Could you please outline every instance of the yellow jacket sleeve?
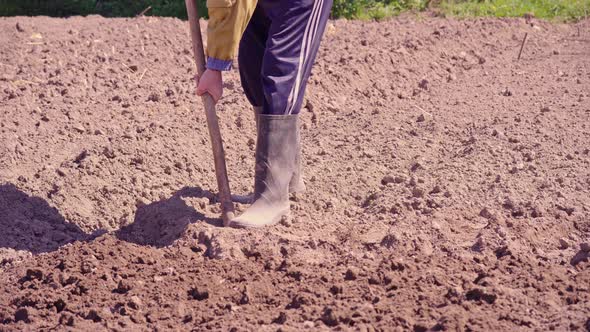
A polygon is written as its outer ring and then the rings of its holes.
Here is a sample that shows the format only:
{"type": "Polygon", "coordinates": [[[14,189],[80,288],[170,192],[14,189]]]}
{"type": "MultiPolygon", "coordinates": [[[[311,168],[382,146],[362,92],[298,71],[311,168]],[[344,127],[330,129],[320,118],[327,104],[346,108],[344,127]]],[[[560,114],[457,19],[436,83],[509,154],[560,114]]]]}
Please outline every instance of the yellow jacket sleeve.
{"type": "Polygon", "coordinates": [[[207,5],[209,13],[209,19],[207,33],[207,68],[218,70],[230,70],[233,57],[234,59],[242,35],[254,11],[257,1],[255,0],[207,0],[207,5]]]}

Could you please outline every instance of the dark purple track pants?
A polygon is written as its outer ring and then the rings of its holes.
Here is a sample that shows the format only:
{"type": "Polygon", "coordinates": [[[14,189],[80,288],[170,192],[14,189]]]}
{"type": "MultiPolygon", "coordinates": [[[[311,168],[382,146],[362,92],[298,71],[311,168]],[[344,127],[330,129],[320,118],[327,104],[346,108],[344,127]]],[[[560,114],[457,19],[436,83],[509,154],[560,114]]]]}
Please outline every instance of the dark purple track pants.
{"type": "Polygon", "coordinates": [[[263,114],[283,115],[292,114],[298,114],[301,109],[306,86],[329,16],[333,0],[259,0],[257,6],[240,42],[238,58],[240,75],[243,88],[247,97],[253,106],[263,106],[263,114]]]}

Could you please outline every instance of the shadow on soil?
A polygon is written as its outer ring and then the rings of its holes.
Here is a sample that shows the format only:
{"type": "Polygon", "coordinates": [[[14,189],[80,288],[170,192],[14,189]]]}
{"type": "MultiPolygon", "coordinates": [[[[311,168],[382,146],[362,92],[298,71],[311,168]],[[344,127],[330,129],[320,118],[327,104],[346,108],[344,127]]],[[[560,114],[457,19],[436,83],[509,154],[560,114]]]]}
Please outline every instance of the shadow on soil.
{"type": "Polygon", "coordinates": [[[194,223],[200,221],[206,222],[215,226],[222,226],[222,219],[209,218],[198,212],[192,207],[186,204],[183,198],[207,198],[212,203],[216,201],[216,196],[210,192],[197,187],[185,187],[173,194],[170,198],[139,207],[135,215],[134,222],[127,226],[122,227],[116,234],[119,239],[141,245],[148,245],[158,247],[164,247],[170,245],[180,237],[190,223],[194,223]]]}
{"type": "Polygon", "coordinates": [[[31,196],[20,190],[13,183],[0,184],[0,248],[11,248],[17,250],[26,250],[36,254],[53,251],[68,243],[80,240],[89,240],[93,235],[86,234],[79,227],[66,221],[56,208],[49,205],[47,201],[39,197],[31,196]]]}

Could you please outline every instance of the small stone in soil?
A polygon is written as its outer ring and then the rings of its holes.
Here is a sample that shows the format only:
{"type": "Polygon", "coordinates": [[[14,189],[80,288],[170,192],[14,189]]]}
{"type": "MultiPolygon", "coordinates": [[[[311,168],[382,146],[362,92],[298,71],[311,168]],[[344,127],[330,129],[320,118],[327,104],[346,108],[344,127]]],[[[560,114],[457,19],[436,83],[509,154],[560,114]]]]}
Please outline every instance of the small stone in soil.
{"type": "Polygon", "coordinates": [[[395,183],[395,177],[391,175],[387,175],[382,178],[381,183],[384,185],[386,185],[390,183],[395,183]]]}
{"type": "Polygon", "coordinates": [[[414,172],[422,168],[422,166],[419,162],[416,162],[412,163],[410,167],[410,171],[414,172]]]}
{"type": "Polygon", "coordinates": [[[128,292],[132,289],[132,285],[128,282],[125,280],[121,280],[118,284],[117,288],[113,291],[116,293],[124,294],[128,292]]]}
{"type": "Polygon", "coordinates": [[[480,211],[479,215],[484,218],[489,219],[494,219],[494,217],[493,213],[488,210],[488,208],[484,208],[480,211]]]}
{"type": "Polygon", "coordinates": [[[72,127],[72,128],[78,132],[80,133],[84,133],[85,131],[85,127],[80,124],[77,124],[72,127]]]}
{"type": "Polygon", "coordinates": [[[356,280],[357,278],[357,273],[354,269],[350,268],[346,271],[345,276],[345,280],[356,280]]]}
{"type": "Polygon", "coordinates": [[[569,248],[569,244],[568,241],[563,238],[560,238],[559,241],[560,245],[560,249],[564,250],[569,248]]]}
{"type": "Polygon", "coordinates": [[[115,153],[113,149],[109,147],[105,147],[103,150],[103,155],[108,158],[111,159],[115,158],[115,153]]]}
{"type": "Polygon", "coordinates": [[[187,292],[189,299],[193,299],[196,300],[201,301],[205,300],[209,298],[209,294],[207,290],[200,291],[198,288],[194,287],[190,289],[187,292]]]}
{"type": "Polygon", "coordinates": [[[278,324],[284,324],[287,320],[287,316],[285,312],[281,312],[278,317],[273,320],[273,323],[278,324]]]}
{"type": "Polygon", "coordinates": [[[66,305],[66,304],[62,299],[58,299],[58,300],[54,302],[54,305],[57,311],[57,313],[59,313],[65,309],[66,305]]]}
{"type": "Polygon", "coordinates": [[[15,322],[24,321],[24,322],[28,322],[29,321],[29,317],[28,312],[26,308],[21,308],[16,311],[14,316],[15,322]]]}
{"type": "Polygon", "coordinates": [[[85,319],[90,320],[91,320],[94,322],[98,322],[102,321],[102,317],[100,316],[96,310],[92,309],[92,311],[91,309],[87,315],[86,315],[85,319]]]}
{"type": "Polygon", "coordinates": [[[157,102],[160,100],[159,94],[158,94],[155,92],[154,92],[150,94],[148,98],[148,101],[157,102]]]}
{"type": "Polygon", "coordinates": [[[412,189],[412,193],[413,197],[420,198],[424,196],[424,190],[421,189],[417,187],[415,187],[412,189]]]}
{"type": "Polygon", "coordinates": [[[423,112],[417,117],[416,122],[420,122],[431,121],[433,118],[432,114],[431,114],[427,112],[423,112]]]}
{"type": "Polygon", "coordinates": [[[65,313],[61,315],[59,319],[59,324],[69,326],[74,326],[74,317],[71,315],[67,313],[65,313]]]}
{"type": "Polygon", "coordinates": [[[478,302],[481,301],[485,302],[489,304],[493,304],[496,300],[497,296],[493,294],[489,294],[480,289],[473,289],[469,291],[465,294],[465,298],[469,301],[474,301],[478,302]]]}
{"type": "Polygon", "coordinates": [[[339,323],[337,318],[332,309],[328,307],[326,307],[323,312],[321,318],[320,318],[322,322],[328,326],[333,327],[337,326],[339,323]]]}
{"type": "Polygon", "coordinates": [[[343,288],[341,286],[333,285],[330,289],[330,293],[334,295],[341,294],[343,293],[343,288]]]}
{"type": "Polygon", "coordinates": [[[424,90],[428,90],[429,81],[425,79],[423,79],[419,82],[418,86],[420,86],[418,87],[424,90]]]}
{"type": "Polygon", "coordinates": [[[88,154],[87,150],[82,150],[82,152],[76,156],[76,157],[73,161],[74,163],[79,164],[88,156],[88,154]]]}
{"type": "Polygon", "coordinates": [[[398,242],[399,244],[399,239],[393,234],[389,234],[385,236],[384,236],[380,243],[380,245],[386,248],[390,248],[394,247],[398,242]]]}
{"type": "Polygon", "coordinates": [[[132,296],[129,301],[128,304],[129,307],[133,309],[134,309],[138,310],[142,303],[139,297],[137,296],[132,296]]]}
{"type": "Polygon", "coordinates": [[[26,280],[42,280],[43,276],[43,272],[41,270],[37,269],[27,269],[26,274],[26,280]]]}

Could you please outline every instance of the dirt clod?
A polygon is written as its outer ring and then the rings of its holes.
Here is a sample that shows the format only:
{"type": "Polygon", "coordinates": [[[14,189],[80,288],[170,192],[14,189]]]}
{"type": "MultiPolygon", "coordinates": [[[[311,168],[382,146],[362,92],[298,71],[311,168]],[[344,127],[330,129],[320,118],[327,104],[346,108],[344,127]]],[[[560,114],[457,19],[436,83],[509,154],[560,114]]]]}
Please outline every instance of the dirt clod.
{"type": "Polygon", "coordinates": [[[29,321],[29,314],[27,309],[26,308],[22,308],[20,309],[19,309],[15,312],[14,317],[15,322],[18,322],[22,321],[26,323],[30,322],[29,321]]]}
{"type": "Polygon", "coordinates": [[[387,175],[382,178],[381,183],[384,185],[386,185],[390,183],[396,183],[396,178],[394,176],[390,175],[387,175]]]}
{"type": "Polygon", "coordinates": [[[278,317],[273,320],[272,323],[277,324],[285,324],[287,321],[287,314],[285,312],[281,312],[278,317]]]}
{"type": "Polygon", "coordinates": [[[429,85],[429,81],[425,79],[423,79],[419,82],[418,86],[420,86],[418,87],[424,90],[428,90],[429,85]]]}
{"type": "Polygon", "coordinates": [[[569,245],[570,247],[569,240],[568,242],[565,238],[561,238],[559,239],[560,249],[564,250],[569,248],[569,245]]]}
{"type": "Polygon", "coordinates": [[[334,327],[338,325],[339,325],[339,321],[332,308],[326,307],[323,311],[320,320],[325,324],[330,327],[334,327]]]}
{"type": "Polygon", "coordinates": [[[125,280],[121,280],[118,284],[116,290],[115,288],[114,292],[122,294],[124,294],[130,291],[133,287],[129,281],[125,280]]]}
{"type": "Polygon", "coordinates": [[[345,273],[344,279],[347,280],[356,280],[357,278],[357,274],[359,273],[353,269],[349,268],[345,273]]]}
{"type": "Polygon", "coordinates": [[[62,325],[71,326],[69,327],[75,326],[75,317],[68,313],[65,313],[61,315],[59,319],[59,324],[62,325]]]}
{"type": "Polygon", "coordinates": [[[188,293],[189,299],[194,300],[201,301],[205,300],[209,298],[209,292],[206,290],[200,290],[196,287],[192,287],[194,288],[189,289],[187,293],[188,293]]]}
{"type": "Polygon", "coordinates": [[[141,307],[142,303],[141,299],[137,296],[132,296],[129,301],[128,304],[130,308],[138,310],[136,309],[139,309],[141,307]]]}
{"type": "Polygon", "coordinates": [[[492,304],[496,301],[497,296],[493,294],[489,294],[480,289],[471,289],[473,290],[470,290],[465,294],[465,298],[470,301],[482,301],[488,304],[492,304]]]}
{"type": "Polygon", "coordinates": [[[99,314],[95,309],[91,309],[84,318],[88,320],[90,320],[96,323],[96,322],[100,322],[102,321],[102,317],[99,314]]]}

